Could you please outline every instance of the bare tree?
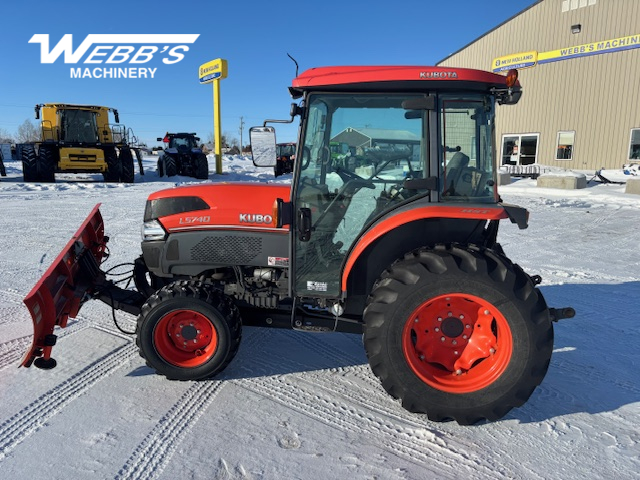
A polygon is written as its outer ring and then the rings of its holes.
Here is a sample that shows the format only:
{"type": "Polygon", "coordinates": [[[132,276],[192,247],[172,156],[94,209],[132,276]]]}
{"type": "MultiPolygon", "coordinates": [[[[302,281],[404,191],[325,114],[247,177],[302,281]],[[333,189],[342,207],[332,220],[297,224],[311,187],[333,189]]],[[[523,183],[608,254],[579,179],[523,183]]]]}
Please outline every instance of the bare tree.
{"type": "Polygon", "coordinates": [[[5,130],[0,128],[0,143],[14,143],[13,137],[12,137],[10,133],[5,130]]]}
{"type": "MultiPolygon", "coordinates": [[[[226,133],[221,134],[221,148],[227,148],[229,147],[228,138],[228,132],[224,132],[226,133]]],[[[212,145],[215,149],[215,144],[214,133],[210,131],[207,137],[207,143],[212,145]]]]}
{"type": "Polygon", "coordinates": [[[18,128],[16,139],[17,143],[28,143],[35,142],[40,140],[40,133],[39,129],[31,120],[27,119],[21,124],[18,128]]]}

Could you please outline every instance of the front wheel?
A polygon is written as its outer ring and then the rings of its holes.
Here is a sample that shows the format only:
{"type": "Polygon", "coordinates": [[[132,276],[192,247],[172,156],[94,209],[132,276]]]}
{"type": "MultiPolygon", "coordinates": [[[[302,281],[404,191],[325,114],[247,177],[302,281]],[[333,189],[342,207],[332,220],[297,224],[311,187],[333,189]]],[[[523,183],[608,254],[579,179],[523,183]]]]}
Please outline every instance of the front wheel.
{"type": "Polygon", "coordinates": [[[455,420],[461,424],[473,424],[485,419],[493,421],[502,417],[513,408],[523,405],[546,375],[553,347],[553,330],[547,306],[540,292],[522,269],[495,252],[477,247],[438,246],[433,249],[421,249],[406,256],[386,271],[374,286],[364,313],[364,342],[371,367],[389,393],[400,400],[407,410],[424,413],[433,421],[455,420]]]}
{"type": "Polygon", "coordinates": [[[148,366],[172,380],[196,380],[211,377],[222,371],[227,366],[237,353],[241,338],[241,321],[238,309],[222,292],[200,282],[186,281],[179,281],[164,287],[149,298],[142,308],[137,323],[137,345],[148,366]]]}

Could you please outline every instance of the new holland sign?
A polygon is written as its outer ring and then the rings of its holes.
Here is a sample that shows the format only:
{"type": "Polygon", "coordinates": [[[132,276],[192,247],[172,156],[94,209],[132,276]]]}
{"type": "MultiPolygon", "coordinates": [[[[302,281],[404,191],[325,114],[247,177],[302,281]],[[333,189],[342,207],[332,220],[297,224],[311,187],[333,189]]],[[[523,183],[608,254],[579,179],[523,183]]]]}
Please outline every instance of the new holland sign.
{"type": "Polygon", "coordinates": [[[199,68],[199,80],[201,84],[209,83],[215,80],[220,80],[227,77],[227,61],[223,59],[216,59],[201,65],[199,68]]]}

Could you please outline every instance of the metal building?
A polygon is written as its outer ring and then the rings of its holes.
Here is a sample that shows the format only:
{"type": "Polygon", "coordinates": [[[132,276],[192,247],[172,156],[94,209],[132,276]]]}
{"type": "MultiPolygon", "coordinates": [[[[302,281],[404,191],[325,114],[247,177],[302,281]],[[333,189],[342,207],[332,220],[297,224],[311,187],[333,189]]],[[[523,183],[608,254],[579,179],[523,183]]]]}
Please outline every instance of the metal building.
{"type": "Polygon", "coordinates": [[[498,72],[518,67],[523,94],[518,105],[500,109],[495,128],[499,145],[497,153],[499,165],[512,165],[511,169],[534,164],[555,166],[573,170],[592,171],[600,169],[620,169],[624,163],[640,162],[640,0],[539,0],[526,9],[441,61],[436,65],[474,68],[498,72]]]}

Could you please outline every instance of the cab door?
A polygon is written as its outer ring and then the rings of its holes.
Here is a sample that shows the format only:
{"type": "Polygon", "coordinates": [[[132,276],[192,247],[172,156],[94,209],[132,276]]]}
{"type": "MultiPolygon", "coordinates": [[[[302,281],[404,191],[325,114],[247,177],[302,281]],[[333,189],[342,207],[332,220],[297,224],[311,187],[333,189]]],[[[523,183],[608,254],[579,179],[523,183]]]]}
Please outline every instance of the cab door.
{"type": "Polygon", "coordinates": [[[299,170],[295,178],[293,192],[294,222],[292,251],[293,267],[292,288],[296,297],[316,297],[341,298],[341,274],[346,256],[363,231],[377,218],[401,203],[409,201],[411,196],[426,193],[402,188],[406,177],[423,178],[429,175],[427,158],[426,125],[427,111],[419,111],[411,116],[403,105],[404,100],[425,97],[417,94],[368,94],[311,94],[307,99],[308,114],[303,129],[299,170]]]}

